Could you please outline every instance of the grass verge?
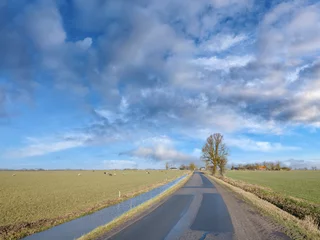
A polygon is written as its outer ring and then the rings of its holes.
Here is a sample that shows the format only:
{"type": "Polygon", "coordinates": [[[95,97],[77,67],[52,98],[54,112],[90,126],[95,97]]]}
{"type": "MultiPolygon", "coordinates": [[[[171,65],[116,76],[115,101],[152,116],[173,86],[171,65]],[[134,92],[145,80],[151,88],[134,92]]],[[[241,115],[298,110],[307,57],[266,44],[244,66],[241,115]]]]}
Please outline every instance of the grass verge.
{"type": "Polygon", "coordinates": [[[89,233],[79,238],[78,240],[91,240],[96,239],[109,232],[116,227],[117,227],[126,222],[133,219],[143,212],[144,211],[145,211],[162,200],[169,196],[180,188],[188,181],[192,174],[190,172],[186,178],[176,185],[154,198],[134,208],[117,218],[111,222],[103,226],[101,226],[95,229],[89,233]]]}
{"type": "MultiPolygon", "coordinates": [[[[312,217],[308,216],[307,215],[304,219],[300,219],[281,209],[276,206],[270,202],[264,199],[262,199],[253,192],[248,191],[248,188],[243,189],[244,185],[238,185],[236,186],[227,181],[225,177],[223,180],[213,176],[207,175],[210,178],[219,184],[226,187],[230,189],[244,198],[248,202],[255,206],[260,212],[273,218],[277,222],[285,227],[285,233],[293,239],[304,239],[311,240],[320,239],[320,232],[312,217]]],[[[268,188],[263,190],[268,191],[268,188]]]]}
{"type": "Polygon", "coordinates": [[[281,171],[263,171],[241,170],[230,170],[226,172],[226,177],[237,181],[239,180],[251,184],[267,187],[283,195],[289,196],[305,200],[316,204],[320,204],[320,171],[301,170],[281,171]]]}
{"type": "Polygon", "coordinates": [[[239,180],[236,180],[224,177],[220,179],[236,187],[238,187],[246,191],[254,194],[260,198],[269,202],[275,205],[283,210],[300,219],[304,219],[306,218],[313,219],[313,221],[318,227],[320,222],[320,205],[315,203],[308,202],[308,201],[281,194],[270,189],[269,188],[247,183],[239,180]]]}
{"type": "Polygon", "coordinates": [[[102,209],[109,206],[114,205],[149,191],[153,189],[161,186],[177,178],[178,177],[174,177],[158,183],[150,185],[144,188],[131,192],[121,195],[121,198],[110,199],[99,203],[89,208],[78,210],[80,211],[75,211],[65,215],[54,218],[48,219],[41,219],[36,221],[28,222],[20,222],[17,224],[15,224],[0,226],[0,240],[9,240],[20,239],[26,236],[42,231],[46,230],[52,227],[72,220],[92,213],[102,209]]]}

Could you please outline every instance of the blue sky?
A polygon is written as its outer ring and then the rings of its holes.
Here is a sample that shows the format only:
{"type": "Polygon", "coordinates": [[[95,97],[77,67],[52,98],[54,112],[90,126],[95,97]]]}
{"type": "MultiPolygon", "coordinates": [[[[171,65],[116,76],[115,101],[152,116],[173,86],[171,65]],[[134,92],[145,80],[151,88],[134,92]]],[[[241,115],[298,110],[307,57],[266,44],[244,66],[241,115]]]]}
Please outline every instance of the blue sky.
{"type": "Polygon", "coordinates": [[[319,148],[320,104],[320,4],[316,1],[190,0],[109,0],[105,1],[69,0],[14,0],[10,1],[0,0],[0,168],[72,168],[97,169],[130,167],[149,168],[164,167],[167,161],[177,166],[193,161],[200,164],[201,148],[209,134],[217,132],[224,134],[226,142],[230,149],[229,163],[236,163],[279,160],[293,167],[320,166],[319,148]]]}

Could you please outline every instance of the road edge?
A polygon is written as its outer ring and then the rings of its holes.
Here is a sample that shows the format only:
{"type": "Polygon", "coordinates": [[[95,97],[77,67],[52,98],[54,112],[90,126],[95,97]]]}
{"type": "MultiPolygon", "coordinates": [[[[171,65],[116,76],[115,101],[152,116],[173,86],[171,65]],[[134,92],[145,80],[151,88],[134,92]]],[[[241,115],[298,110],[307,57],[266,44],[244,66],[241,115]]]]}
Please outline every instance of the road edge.
{"type": "Polygon", "coordinates": [[[223,187],[227,188],[239,196],[248,203],[256,208],[262,214],[270,217],[276,222],[284,227],[284,231],[287,235],[293,239],[304,239],[311,240],[320,239],[320,231],[314,228],[314,226],[306,221],[299,219],[292,215],[279,208],[271,203],[260,198],[254,194],[246,191],[242,189],[225,182],[222,180],[206,173],[205,174],[209,179],[223,187]]]}
{"type": "Polygon", "coordinates": [[[191,171],[181,182],[160,194],[156,197],[147,201],[125,213],[111,222],[105,225],[101,226],[86,234],[77,239],[79,240],[107,239],[111,237],[125,228],[131,225],[153,211],[161,205],[174,193],[179,189],[184,186],[193,174],[191,171]]]}

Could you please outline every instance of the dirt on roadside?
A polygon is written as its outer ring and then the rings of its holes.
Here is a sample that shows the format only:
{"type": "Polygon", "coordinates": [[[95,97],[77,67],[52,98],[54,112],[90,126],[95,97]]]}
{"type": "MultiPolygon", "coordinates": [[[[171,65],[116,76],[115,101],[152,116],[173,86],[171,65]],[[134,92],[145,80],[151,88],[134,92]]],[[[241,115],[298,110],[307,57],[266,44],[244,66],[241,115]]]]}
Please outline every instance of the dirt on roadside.
{"type": "Polygon", "coordinates": [[[228,209],[234,228],[235,233],[233,239],[240,240],[287,240],[292,239],[285,234],[284,235],[285,230],[283,227],[275,223],[270,218],[259,213],[254,207],[250,205],[230,190],[214,182],[214,184],[218,191],[221,195],[228,209]]]}

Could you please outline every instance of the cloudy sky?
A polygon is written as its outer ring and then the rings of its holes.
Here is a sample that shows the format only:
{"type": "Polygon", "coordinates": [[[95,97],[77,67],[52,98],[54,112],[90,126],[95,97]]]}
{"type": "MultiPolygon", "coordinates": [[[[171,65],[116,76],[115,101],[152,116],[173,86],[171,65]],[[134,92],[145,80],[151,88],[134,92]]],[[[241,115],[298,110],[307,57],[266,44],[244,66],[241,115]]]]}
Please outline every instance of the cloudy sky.
{"type": "Polygon", "coordinates": [[[229,161],[233,163],[272,160],[280,160],[296,166],[320,166],[320,5],[317,1],[239,0],[71,0],[0,0],[0,168],[79,168],[164,167],[166,160],[178,165],[199,160],[202,145],[209,134],[219,132],[223,134],[231,152],[229,161]]]}

